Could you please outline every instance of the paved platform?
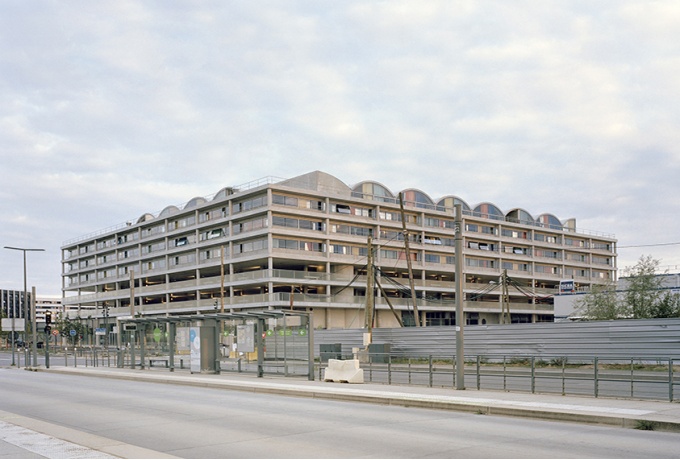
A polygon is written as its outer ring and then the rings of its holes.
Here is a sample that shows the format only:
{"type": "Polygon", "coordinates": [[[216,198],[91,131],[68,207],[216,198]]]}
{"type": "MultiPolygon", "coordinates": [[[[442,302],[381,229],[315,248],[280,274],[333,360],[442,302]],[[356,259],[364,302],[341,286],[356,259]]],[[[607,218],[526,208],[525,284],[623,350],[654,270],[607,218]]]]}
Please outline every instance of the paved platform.
{"type": "Polygon", "coordinates": [[[33,370],[92,377],[133,380],[217,388],[228,390],[279,394],[288,396],[351,401],[368,403],[477,413],[484,414],[614,426],[625,428],[650,429],[661,431],[680,432],[680,402],[671,402],[625,399],[617,399],[490,391],[479,391],[475,389],[458,390],[449,388],[432,388],[420,386],[386,385],[372,383],[354,384],[313,381],[298,377],[267,376],[259,378],[252,374],[240,373],[204,374],[191,374],[187,372],[170,372],[166,369],[125,369],[102,367],[53,367],[49,369],[40,367],[33,370]]]}

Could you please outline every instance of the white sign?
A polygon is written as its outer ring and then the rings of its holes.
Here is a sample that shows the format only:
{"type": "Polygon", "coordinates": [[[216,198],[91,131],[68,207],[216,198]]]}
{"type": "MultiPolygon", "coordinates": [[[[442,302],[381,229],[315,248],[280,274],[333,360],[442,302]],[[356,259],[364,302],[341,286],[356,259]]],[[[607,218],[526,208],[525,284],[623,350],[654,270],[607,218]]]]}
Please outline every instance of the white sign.
{"type": "Polygon", "coordinates": [[[23,332],[25,328],[25,322],[23,318],[2,318],[2,331],[19,331],[23,332]],[[11,328],[14,327],[14,329],[11,328]]]}
{"type": "Polygon", "coordinates": [[[244,325],[237,325],[237,347],[239,352],[255,352],[255,330],[253,324],[246,324],[244,325]]]}
{"type": "Polygon", "coordinates": [[[190,345],[190,369],[191,373],[200,373],[201,369],[201,348],[200,327],[191,327],[189,331],[190,345]]]}

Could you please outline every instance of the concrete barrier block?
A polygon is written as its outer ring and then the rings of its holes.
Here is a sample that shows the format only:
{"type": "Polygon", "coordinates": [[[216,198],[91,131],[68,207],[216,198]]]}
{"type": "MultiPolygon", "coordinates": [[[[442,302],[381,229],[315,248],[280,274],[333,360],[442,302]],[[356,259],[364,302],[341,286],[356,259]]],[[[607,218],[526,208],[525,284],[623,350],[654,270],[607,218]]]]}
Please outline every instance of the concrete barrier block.
{"type": "Polygon", "coordinates": [[[360,368],[359,360],[344,360],[328,359],[328,367],[324,369],[324,381],[328,381],[348,383],[364,383],[364,376],[363,369],[360,368]]]}

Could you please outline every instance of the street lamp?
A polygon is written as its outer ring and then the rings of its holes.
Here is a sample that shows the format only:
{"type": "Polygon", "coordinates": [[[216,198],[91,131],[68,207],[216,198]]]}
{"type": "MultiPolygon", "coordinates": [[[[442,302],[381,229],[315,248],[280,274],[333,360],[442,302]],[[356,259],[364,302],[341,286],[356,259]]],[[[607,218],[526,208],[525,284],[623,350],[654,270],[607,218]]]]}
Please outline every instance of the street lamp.
{"type": "MultiPolygon", "coordinates": [[[[37,252],[38,251],[44,251],[44,249],[36,248],[21,248],[5,246],[4,248],[6,249],[22,251],[23,253],[23,270],[24,292],[23,304],[24,316],[24,341],[26,341],[27,335],[28,312],[27,299],[27,288],[26,265],[26,252],[31,251],[37,252]]],[[[36,362],[36,344],[34,339],[32,347],[33,347],[34,364],[36,362]]],[[[14,337],[12,341],[13,351],[14,351],[14,337]]],[[[13,353],[13,360],[12,365],[14,365],[14,352],[13,353]]],[[[35,328],[35,324],[33,323],[33,328],[35,328]]],[[[35,317],[33,318],[34,323],[35,323],[35,317]]],[[[11,329],[14,329],[14,324],[11,329]]],[[[11,332],[14,333],[14,330],[11,332]]]]}

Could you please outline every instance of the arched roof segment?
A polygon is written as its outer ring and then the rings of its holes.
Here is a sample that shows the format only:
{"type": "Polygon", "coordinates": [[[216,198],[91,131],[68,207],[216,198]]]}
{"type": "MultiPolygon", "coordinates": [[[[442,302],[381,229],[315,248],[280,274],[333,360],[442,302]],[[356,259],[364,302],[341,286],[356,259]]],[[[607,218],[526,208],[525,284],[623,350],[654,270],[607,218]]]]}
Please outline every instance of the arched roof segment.
{"type": "Polygon", "coordinates": [[[226,197],[235,193],[235,191],[233,187],[225,187],[218,191],[215,195],[212,200],[213,201],[222,199],[226,197]]]}
{"type": "Polygon", "coordinates": [[[492,204],[487,202],[478,205],[474,208],[473,213],[474,216],[492,219],[500,220],[504,220],[504,215],[499,208],[492,204]]]}
{"type": "Polygon", "coordinates": [[[376,201],[387,202],[394,202],[395,200],[393,193],[385,186],[375,181],[364,181],[354,186],[352,190],[353,196],[376,201]]]}
{"type": "Polygon", "coordinates": [[[417,189],[407,189],[401,192],[403,196],[404,206],[407,207],[415,207],[433,209],[434,205],[433,200],[425,193],[417,189]]]}
{"type": "Polygon", "coordinates": [[[205,203],[206,202],[205,198],[201,197],[195,197],[189,201],[184,207],[183,209],[188,209],[205,203]]]}
{"type": "Polygon", "coordinates": [[[563,226],[559,219],[553,215],[548,213],[544,213],[539,216],[536,221],[538,225],[547,228],[562,230],[563,226]]]}
{"type": "Polygon", "coordinates": [[[456,204],[460,204],[463,211],[470,211],[470,207],[465,201],[458,197],[452,195],[441,198],[437,203],[437,211],[450,211],[453,213],[456,204]]]}
{"type": "Polygon", "coordinates": [[[528,212],[520,208],[515,208],[505,215],[507,221],[523,224],[530,225],[534,224],[535,220],[528,212]]]}
{"type": "Polygon", "coordinates": [[[141,223],[149,221],[155,218],[152,214],[148,213],[145,213],[138,219],[136,223],[141,223]]]}
{"type": "Polygon", "coordinates": [[[163,209],[159,215],[159,217],[164,217],[172,215],[178,212],[179,212],[179,208],[173,205],[170,205],[163,209]]]}

